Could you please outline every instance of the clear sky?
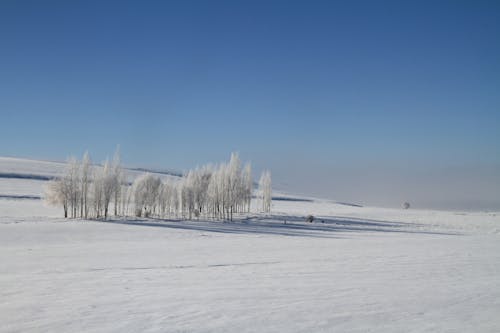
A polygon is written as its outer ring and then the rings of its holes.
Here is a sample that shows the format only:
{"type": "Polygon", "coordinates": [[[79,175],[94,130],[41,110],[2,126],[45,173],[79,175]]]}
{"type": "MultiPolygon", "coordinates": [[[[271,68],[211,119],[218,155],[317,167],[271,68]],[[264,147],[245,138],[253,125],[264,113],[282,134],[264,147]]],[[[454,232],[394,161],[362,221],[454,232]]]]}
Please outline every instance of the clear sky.
{"type": "Polygon", "coordinates": [[[202,163],[227,159],[231,151],[239,151],[243,160],[251,160],[257,172],[270,167],[276,186],[299,192],[347,201],[394,206],[408,200],[418,207],[457,208],[500,208],[500,1],[166,1],[28,1],[0,0],[0,155],[61,160],[72,154],[81,155],[87,148],[95,161],[102,161],[120,143],[125,165],[184,170],[202,163]]]}

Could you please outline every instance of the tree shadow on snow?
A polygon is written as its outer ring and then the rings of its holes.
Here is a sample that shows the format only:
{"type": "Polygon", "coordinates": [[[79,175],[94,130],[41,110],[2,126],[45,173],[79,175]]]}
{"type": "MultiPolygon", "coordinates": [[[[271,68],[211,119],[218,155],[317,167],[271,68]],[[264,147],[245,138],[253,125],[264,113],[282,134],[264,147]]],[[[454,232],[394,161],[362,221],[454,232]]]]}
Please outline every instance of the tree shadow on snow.
{"type": "Polygon", "coordinates": [[[459,235],[455,233],[426,230],[427,226],[422,224],[384,221],[377,220],[341,217],[318,218],[312,223],[305,222],[305,217],[299,216],[277,215],[253,215],[232,221],[202,220],[149,219],[139,219],[109,220],[102,222],[127,225],[153,227],[209,232],[233,234],[277,235],[302,237],[333,238],[345,237],[351,233],[395,233],[441,235],[459,235]]]}

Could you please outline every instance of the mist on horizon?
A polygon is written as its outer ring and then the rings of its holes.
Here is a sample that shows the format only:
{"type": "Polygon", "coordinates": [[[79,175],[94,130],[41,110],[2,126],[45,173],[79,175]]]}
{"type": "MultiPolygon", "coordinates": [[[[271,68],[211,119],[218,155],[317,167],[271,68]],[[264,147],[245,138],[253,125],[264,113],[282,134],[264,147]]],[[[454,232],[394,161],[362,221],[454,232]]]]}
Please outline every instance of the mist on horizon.
{"type": "Polygon", "coordinates": [[[363,166],[353,167],[325,167],[311,166],[309,171],[302,174],[300,170],[292,168],[282,170],[274,174],[275,187],[290,192],[343,202],[371,206],[376,206],[392,208],[400,208],[404,202],[409,202],[414,209],[427,209],[473,211],[500,211],[500,165],[496,166],[471,166],[403,168],[393,167],[379,167],[363,168],[363,166]]]}

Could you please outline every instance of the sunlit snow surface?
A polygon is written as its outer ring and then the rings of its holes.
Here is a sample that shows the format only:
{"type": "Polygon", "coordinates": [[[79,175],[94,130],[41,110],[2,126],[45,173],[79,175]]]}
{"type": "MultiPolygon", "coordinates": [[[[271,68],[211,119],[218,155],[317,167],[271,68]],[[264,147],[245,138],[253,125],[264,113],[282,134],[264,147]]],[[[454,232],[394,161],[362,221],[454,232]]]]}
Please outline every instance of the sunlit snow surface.
{"type": "MultiPolygon", "coordinates": [[[[60,209],[44,206],[41,200],[20,197],[42,195],[42,180],[0,178],[0,332],[500,332],[500,214],[490,212],[469,213],[353,207],[322,200],[304,201],[274,200],[272,215],[253,214],[239,217],[235,222],[124,219],[105,222],[62,219],[60,209]],[[308,213],[316,216],[315,223],[305,223],[308,213]]],[[[8,173],[6,163],[14,170],[35,174],[56,175],[61,171],[44,162],[38,163],[19,160],[8,163],[0,158],[0,172],[8,173]]]]}

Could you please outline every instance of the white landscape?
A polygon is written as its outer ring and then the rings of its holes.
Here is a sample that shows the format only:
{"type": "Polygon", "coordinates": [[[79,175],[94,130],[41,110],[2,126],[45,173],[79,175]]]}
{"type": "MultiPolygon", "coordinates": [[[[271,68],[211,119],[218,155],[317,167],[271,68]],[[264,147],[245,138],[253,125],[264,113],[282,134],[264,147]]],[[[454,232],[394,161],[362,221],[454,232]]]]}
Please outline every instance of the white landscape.
{"type": "MultiPolygon", "coordinates": [[[[65,164],[10,158],[0,158],[0,299],[0,332],[500,332],[500,213],[360,207],[322,199],[297,196],[274,189],[271,213],[262,213],[260,200],[253,198],[250,212],[235,214],[233,221],[200,217],[189,220],[180,218],[111,217],[107,220],[64,219],[62,208],[45,205],[43,198],[45,185],[50,177],[59,177],[65,168],[65,164]],[[315,218],[311,224],[305,220],[311,213],[315,218]]],[[[125,175],[133,182],[139,172],[127,170],[125,175]]],[[[158,175],[163,180],[172,176],[158,175]]]]}

